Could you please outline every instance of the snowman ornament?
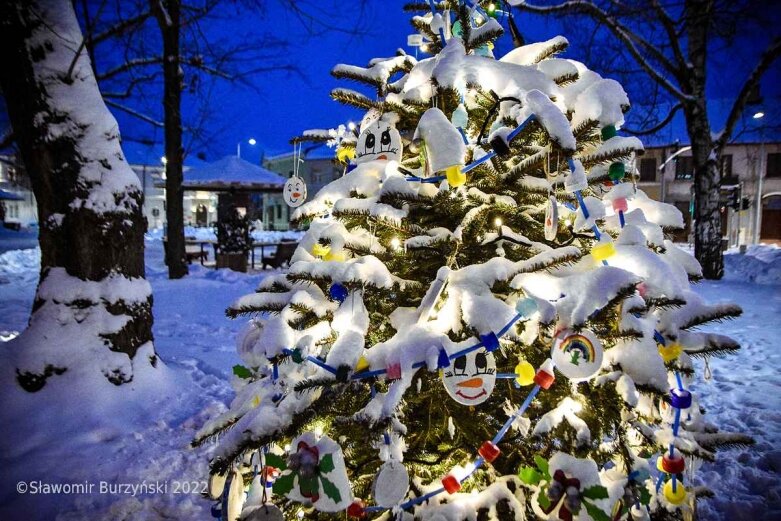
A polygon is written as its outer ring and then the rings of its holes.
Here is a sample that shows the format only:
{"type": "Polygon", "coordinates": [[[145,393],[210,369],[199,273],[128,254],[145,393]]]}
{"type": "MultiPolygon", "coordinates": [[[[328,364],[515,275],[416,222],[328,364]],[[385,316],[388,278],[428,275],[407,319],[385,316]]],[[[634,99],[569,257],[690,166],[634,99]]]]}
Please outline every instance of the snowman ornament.
{"type": "Polygon", "coordinates": [[[355,163],[359,164],[371,161],[383,160],[400,162],[402,157],[402,145],[400,133],[395,127],[395,114],[387,114],[368,124],[365,129],[363,128],[356,145],[356,154],[355,163]]]}
{"type": "Polygon", "coordinates": [[[486,401],[494,390],[496,378],[496,363],[493,353],[481,349],[456,357],[442,373],[442,379],[447,393],[457,402],[464,405],[477,405],[486,401]]]}
{"type": "Polygon", "coordinates": [[[295,175],[287,180],[283,188],[283,197],[286,203],[289,207],[296,208],[302,205],[306,199],[307,195],[307,188],[304,180],[296,175],[295,175]]]}

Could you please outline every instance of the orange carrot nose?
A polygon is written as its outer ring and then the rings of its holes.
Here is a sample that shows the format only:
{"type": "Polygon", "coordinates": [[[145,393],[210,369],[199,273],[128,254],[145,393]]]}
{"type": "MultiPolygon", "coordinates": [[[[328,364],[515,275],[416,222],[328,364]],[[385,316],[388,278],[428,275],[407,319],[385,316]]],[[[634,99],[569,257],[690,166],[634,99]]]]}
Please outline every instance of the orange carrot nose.
{"type": "Polygon", "coordinates": [[[458,387],[477,388],[482,387],[484,381],[479,377],[475,377],[457,384],[458,387]]]}
{"type": "Polygon", "coordinates": [[[296,198],[300,197],[301,194],[299,192],[295,192],[291,195],[296,198]]]}

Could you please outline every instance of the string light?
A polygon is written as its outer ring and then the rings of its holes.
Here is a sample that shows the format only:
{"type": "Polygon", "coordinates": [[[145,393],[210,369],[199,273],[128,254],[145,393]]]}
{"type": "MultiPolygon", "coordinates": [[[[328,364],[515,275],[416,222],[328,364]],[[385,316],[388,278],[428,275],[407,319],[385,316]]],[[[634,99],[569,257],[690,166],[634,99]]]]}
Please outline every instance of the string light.
{"type": "Polygon", "coordinates": [[[494,221],[494,225],[498,228],[501,228],[503,224],[503,221],[501,217],[497,217],[494,221]]]}
{"type": "Polygon", "coordinates": [[[390,242],[390,247],[391,245],[392,249],[396,250],[400,249],[401,245],[401,240],[397,237],[393,237],[390,242]]]}

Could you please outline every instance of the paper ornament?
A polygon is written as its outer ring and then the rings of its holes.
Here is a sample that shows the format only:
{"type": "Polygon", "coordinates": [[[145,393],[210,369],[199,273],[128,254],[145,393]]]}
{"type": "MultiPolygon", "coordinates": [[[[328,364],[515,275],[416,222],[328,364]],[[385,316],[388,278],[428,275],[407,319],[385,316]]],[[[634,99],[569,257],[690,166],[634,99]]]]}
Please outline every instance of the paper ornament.
{"type": "Polygon", "coordinates": [[[446,391],[456,402],[466,405],[476,405],[482,403],[488,399],[494,389],[496,378],[496,365],[494,355],[482,348],[453,359],[450,364],[442,373],[442,378],[446,391]]]}
{"type": "Polygon", "coordinates": [[[600,369],[603,357],[603,350],[601,342],[591,331],[586,330],[576,333],[570,330],[563,330],[556,338],[552,352],[552,359],[557,369],[569,379],[587,379],[593,377],[600,369]]]}
{"type": "Polygon", "coordinates": [[[294,175],[286,181],[283,190],[283,197],[285,202],[289,207],[296,208],[300,206],[305,202],[307,195],[307,189],[306,184],[303,178],[294,175]]]}
{"type": "Polygon", "coordinates": [[[278,507],[269,503],[261,505],[248,507],[245,507],[238,521],[284,521],[284,514],[278,507]]]}
{"type": "Polygon", "coordinates": [[[409,474],[405,467],[401,462],[394,460],[389,460],[382,465],[374,481],[372,494],[377,505],[387,508],[392,508],[401,502],[405,497],[409,488],[409,474]]]}
{"type": "Polygon", "coordinates": [[[209,478],[208,485],[208,494],[211,499],[215,500],[219,499],[222,495],[226,484],[227,474],[211,474],[209,478]]]}
{"type": "Polygon", "coordinates": [[[231,472],[226,485],[226,489],[222,501],[223,520],[227,521],[238,521],[242,510],[245,498],[244,489],[244,484],[243,479],[240,473],[235,470],[231,472]]]}
{"type": "Polygon", "coordinates": [[[402,157],[402,145],[400,133],[387,118],[384,116],[362,129],[356,147],[356,154],[355,163],[360,164],[368,161],[383,160],[400,162],[402,157]]]}
{"type": "Polygon", "coordinates": [[[544,227],[544,235],[546,240],[553,241],[556,237],[558,229],[558,208],[557,201],[554,195],[550,195],[546,207],[544,227]]]}
{"type": "Polygon", "coordinates": [[[308,432],[295,439],[291,445],[293,449],[286,460],[274,454],[266,454],[266,464],[281,470],[281,474],[274,483],[273,492],[294,501],[313,505],[317,510],[325,512],[337,512],[345,509],[353,500],[342,452],[340,446],[328,436],[318,436],[312,432],[308,432]]]}

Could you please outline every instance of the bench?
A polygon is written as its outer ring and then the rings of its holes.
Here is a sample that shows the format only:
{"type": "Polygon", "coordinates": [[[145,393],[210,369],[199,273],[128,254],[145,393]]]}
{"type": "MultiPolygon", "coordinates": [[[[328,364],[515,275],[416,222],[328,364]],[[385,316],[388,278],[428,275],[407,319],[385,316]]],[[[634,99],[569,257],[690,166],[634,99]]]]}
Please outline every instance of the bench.
{"type": "Polygon", "coordinates": [[[277,248],[275,253],[268,256],[262,256],[262,270],[267,266],[273,268],[281,268],[285,263],[289,264],[295,251],[298,246],[298,242],[294,241],[283,241],[277,245],[277,248]]]}

